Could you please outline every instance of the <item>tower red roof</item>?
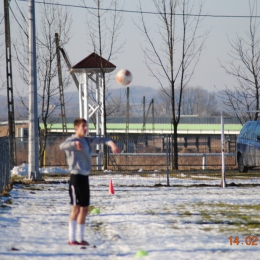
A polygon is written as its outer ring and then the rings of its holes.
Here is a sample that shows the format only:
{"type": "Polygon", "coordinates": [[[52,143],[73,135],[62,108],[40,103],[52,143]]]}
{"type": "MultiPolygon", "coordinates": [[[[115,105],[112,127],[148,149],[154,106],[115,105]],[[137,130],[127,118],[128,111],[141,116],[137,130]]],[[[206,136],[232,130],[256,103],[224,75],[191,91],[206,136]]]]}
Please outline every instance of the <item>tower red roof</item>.
{"type": "Polygon", "coordinates": [[[107,60],[103,58],[94,52],[73,66],[71,70],[75,72],[80,72],[84,70],[100,70],[102,66],[106,70],[106,72],[110,72],[114,70],[116,67],[116,66],[107,60]]]}

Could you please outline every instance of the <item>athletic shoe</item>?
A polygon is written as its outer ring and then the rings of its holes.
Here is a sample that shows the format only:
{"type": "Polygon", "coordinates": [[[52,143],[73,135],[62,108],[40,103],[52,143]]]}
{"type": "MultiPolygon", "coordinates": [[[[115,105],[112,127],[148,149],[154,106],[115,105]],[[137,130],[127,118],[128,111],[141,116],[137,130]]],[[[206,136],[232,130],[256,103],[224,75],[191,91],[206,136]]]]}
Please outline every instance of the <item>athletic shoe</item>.
{"type": "Polygon", "coordinates": [[[78,245],[80,244],[76,241],[68,241],[68,244],[71,245],[78,245]]]}
{"type": "Polygon", "coordinates": [[[83,240],[84,241],[78,242],[76,243],[79,245],[89,245],[89,243],[88,242],[83,240]]]}

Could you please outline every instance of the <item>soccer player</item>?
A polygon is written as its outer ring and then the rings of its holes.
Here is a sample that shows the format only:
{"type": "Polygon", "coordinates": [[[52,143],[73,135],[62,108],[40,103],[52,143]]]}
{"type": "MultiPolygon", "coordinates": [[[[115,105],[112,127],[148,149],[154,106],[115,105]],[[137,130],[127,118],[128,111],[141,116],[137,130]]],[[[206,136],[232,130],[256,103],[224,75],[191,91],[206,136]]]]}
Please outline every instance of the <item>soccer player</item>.
{"type": "Polygon", "coordinates": [[[119,153],[120,149],[111,139],[102,137],[86,137],[87,129],[87,122],[84,118],[79,118],[74,121],[75,136],[73,135],[60,144],[60,150],[65,150],[67,162],[70,172],[69,188],[70,202],[72,207],[69,219],[69,239],[68,244],[73,245],[88,245],[88,242],[84,240],[85,219],[88,213],[88,208],[90,201],[89,180],[88,176],[92,167],[92,152],[91,145],[100,144],[104,144],[109,145],[113,153],[119,153]],[[76,241],[76,228],[78,237],[76,241]]]}

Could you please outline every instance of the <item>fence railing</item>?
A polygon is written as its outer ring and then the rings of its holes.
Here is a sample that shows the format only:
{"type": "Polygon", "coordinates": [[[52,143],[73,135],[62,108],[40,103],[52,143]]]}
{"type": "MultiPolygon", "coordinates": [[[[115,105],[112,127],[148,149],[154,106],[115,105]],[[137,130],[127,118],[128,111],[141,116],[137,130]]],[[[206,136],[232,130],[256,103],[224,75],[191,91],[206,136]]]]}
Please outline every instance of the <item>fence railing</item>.
{"type": "MultiPolygon", "coordinates": [[[[129,171],[137,170],[141,167],[145,170],[166,170],[167,162],[171,165],[173,160],[173,152],[171,148],[172,140],[170,136],[149,135],[128,135],[128,138],[124,135],[109,135],[120,147],[122,152],[121,154],[113,154],[108,150],[107,164],[108,168],[112,170],[129,171]]],[[[221,143],[220,136],[211,136],[213,137],[196,136],[186,137],[178,136],[178,163],[179,167],[186,170],[196,167],[199,169],[221,169],[221,143]]],[[[52,135],[48,136],[44,159],[44,167],[57,166],[66,167],[66,160],[65,153],[59,149],[60,143],[64,141],[69,135],[52,135]]],[[[28,162],[28,139],[24,138],[16,138],[17,158],[17,165],[28,162]]],[[[225,148],[226,154],[226,166],[235,168],[236,164],[235,152],[236,148],[236,136],[230,136],[225,148]]],[[[93,171],[103,166],[104,159],[102,150],[93,145],[93,161],[92,159],[93,171]],[[100,153],[97,153],[98,148],[100,153]]]]}
{"type": "MultiPolygon", "coordinates": [[[[122,167],[123,166],[140,166],[167,167],[167,155],[168,157],[168,165],[171,161],[171,155],[166,153],[122,153],[120,154],[109,154],[109,165],[112,166],[122,167]],[[150,164],[147,162],[150,158],[150,164]],[[131,160],[131,163],[128,161],[131,160]]],[[[179,153],[178,156],[179,162],[178,166],[197,166],[201,169],[206,171],[207,167],[221,166],[222,158],[222,153],[179,153]]],[[[226,162],[226,166],[236,166],[236,160],[235,153],[225,153],[226,162]]]]}
{"type": "MultiPolygon", "coordinates": [[[[113,154],[110,150],[106,151],[98,150],[96,146],[93,146],[92,170],[99,174],[96,170],[100,169],[104,162],[104,154],[107,158],[107,169],[113,171],[127,174],[133,178],[134,176],[141,177],[141,167],[143,172],[151,173],[154,178],[165,178],[166,174],[170,168],[173,161],[173,153],[171,147],[172,145],[170,136],[166,136],[152,135],[148,136],[142,135],[129,136],[119,135],[109,136],[121,147],[122,153],[118,154],[113,154]]],[[[178,160],[179,170],[184,170],[172,174],[168,176],[172,178],[171,183],[176,182],[176,179],[199,180],[216,180],[220,183],[221,163],[221,143],[220,136],[202,137],[204,136],[194,136],[186,137],[178,136],[178,160]],[[212,175],[205,177],[206,172],[212,175]],[[213,170],[211,173],[203,170],[213,170]]],[[[59,149],[60,143],[64,141],[69,135],[52,135],[48,136],[46,149],[44,159],[44,167],[59,166],[67,169],[65,153],[59,149]]],[[[10,179],[10,141],[8,137],[2,137],[0,140],[0,194],[9,183],[10,179]]],[[[225,145],[225,165],[231,169],[236,169],[236,136],[230,136],[225,145]]],[[[16,138],[16,165],[20,165],[28,162],[28,139],[24,137],[22,138],[16,138]]]]}

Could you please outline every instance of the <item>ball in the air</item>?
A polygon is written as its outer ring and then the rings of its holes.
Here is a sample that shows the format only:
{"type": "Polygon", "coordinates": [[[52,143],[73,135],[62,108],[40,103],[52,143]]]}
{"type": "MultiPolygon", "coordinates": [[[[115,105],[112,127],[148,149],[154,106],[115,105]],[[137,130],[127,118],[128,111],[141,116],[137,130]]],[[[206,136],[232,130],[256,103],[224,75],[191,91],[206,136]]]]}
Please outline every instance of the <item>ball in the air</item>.
{"type": "Polygon", "coordinates": [[[123,70],[119,70],[116,75],[116,79],[119,84],[124,85],[128,85],[132,80],[132,76],[131,72],[125,69],[121,69],[123,70]]]}

